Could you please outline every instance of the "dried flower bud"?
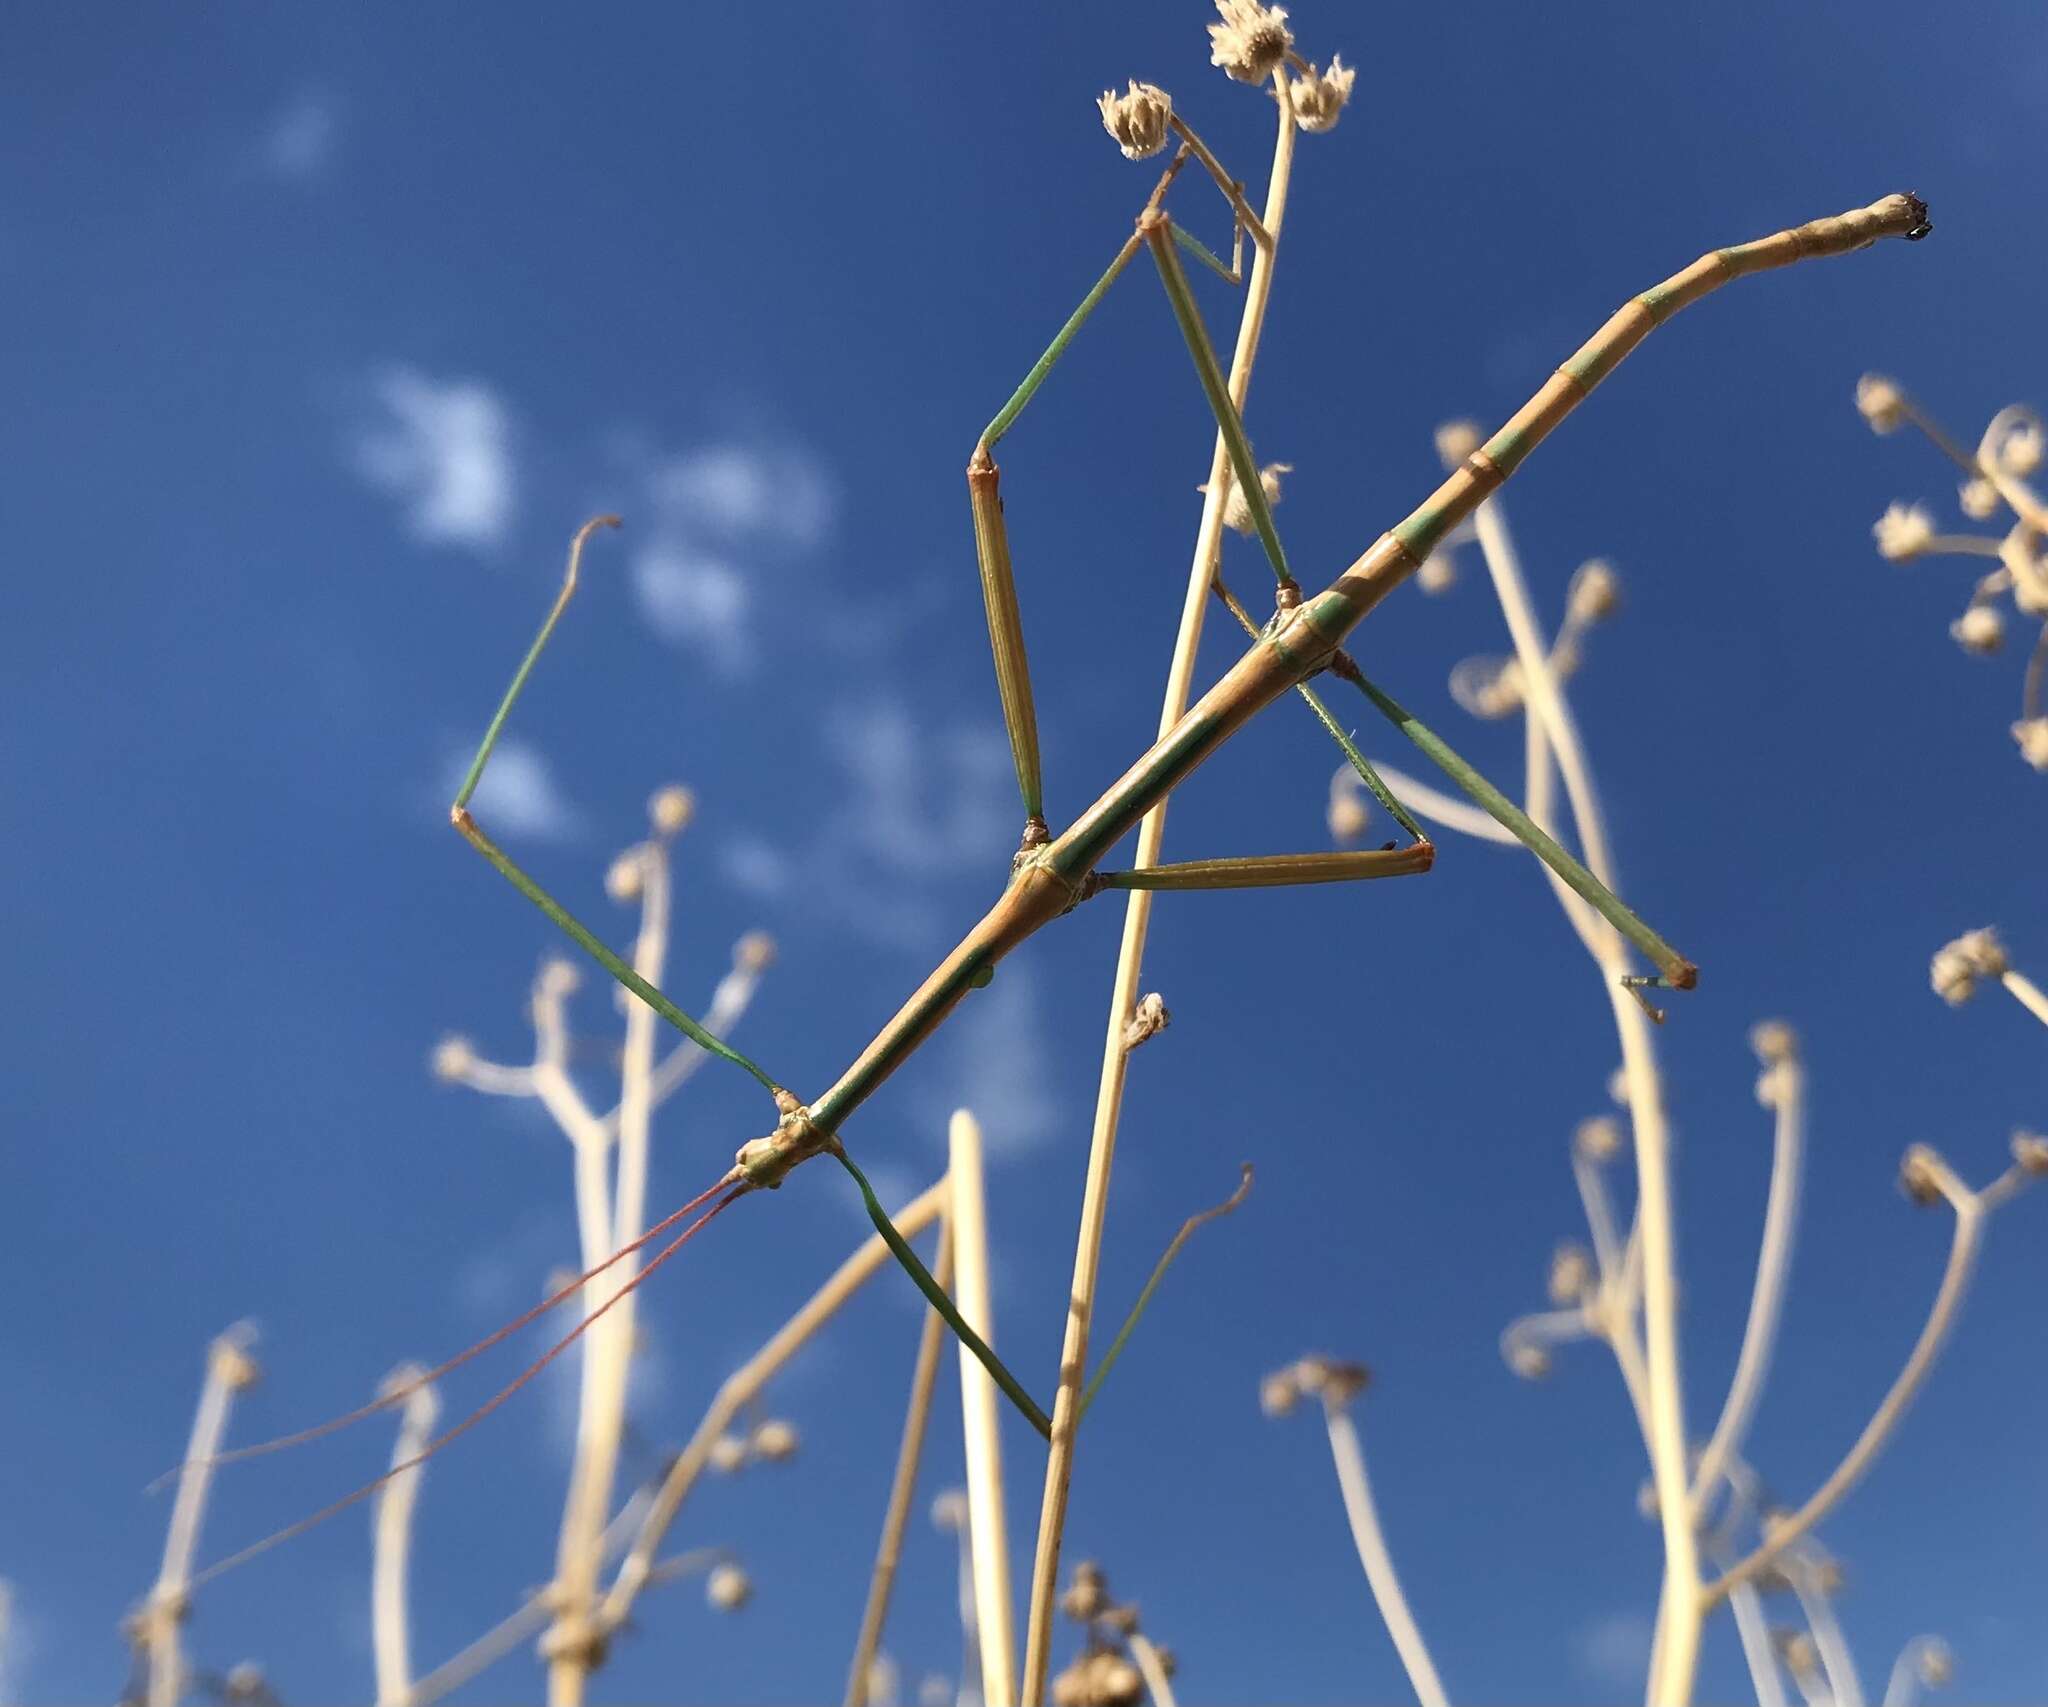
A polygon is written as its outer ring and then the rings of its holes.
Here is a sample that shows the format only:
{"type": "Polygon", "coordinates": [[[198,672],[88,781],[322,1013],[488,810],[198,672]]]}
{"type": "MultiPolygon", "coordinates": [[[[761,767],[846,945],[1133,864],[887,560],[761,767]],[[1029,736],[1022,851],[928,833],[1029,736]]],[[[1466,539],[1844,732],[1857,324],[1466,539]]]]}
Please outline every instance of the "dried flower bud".
{"type": "Polygon", "coordinates": [[[1552,1255],[1547,1280],[1548,1293],[1552,1302],[1561,1307],[1579,1304],[1590,1294],[1595,1280],[1595,1270],[1591,1257],[1583,1247],[1575,1242],[1568,1241],[1559,1245],[1552,1255]]]}
{"type": "Polygon", "coordinates": [[[1780,1630],[1773,1633],[1773,1639],[1786,1666],[1797,1676],[1811,1677],[1818,1669],[1817,1649],[1811,1636],[1803,1630],[1780,1630]]]}
{"type": "Polygon", "coordinates": [[[1431,553],[1418,568],[1414,578],[1421,591],[1427,596],[1438,596],[1446,592],[1455,584],[1457,577],[1455,560],[1447,553],[1440,551],[1431,553]]]}
{"type": "Polygon", "coordinates": [[[2011,1138],[2011,1153],[2015,1162],[2024,1173],[2037,1176],[2048,1176],[2048,1137],[2019,1130],[2011,1138]]]}
{"type": "Polygon", "coordinates": [[[1624,1141],[1620,1124],[1613,1117],[1604,1115],[1589,1118],[1580,1122],[1574,1132],[1573,1142],[1575,1153],[1584,1159],[1598,1163],[1610,1162],[1621,1153],[1624,1141]]]}
{"type": "Polygon", "coordinates": [[[1888,561],[1896,563],[1909,561],[1923,553],[1935,536],[1932,518],[1922,506],[1892,503],[1873,528],[1879,554],[1888,561]]]}
{"type": "Polygon", "coordinates": [[[1090,1561],[1082,1561],[1075,1566],[1069,1585],[1060,1593],[1058,1604],[1063,1614],[1075,1622],[1085,1624],[1100,1616],[1109,1604],[1105,1577],[1099,1566],[1090,1561]]]}
{"type": "Polygon", "coordinates": [[[1305,76],[1294,79],[1291,86],[1292,103],[1299,128],[1305,132],[1322,133],[1333,129],[1351,93],[1356,74],[1355,69],[1341,66],[1341,55],[1333,55],[1328,71],[1319,73],[1311,63],[1305,76]]]}
{"type": "Polygon", "coordinates": [[[542,995],[557,999],[564,998],[577,988],[581,980],[580,972],[574,964],[564,958],[552,957],[543,964],[537,980],[537,988],[542,995]]]}
{"type": "Polygon", "coordinates": [[[1978,476],[1960,484],[1958,495],[1959,506],[1967,517],[1974,520],[1987,520],[1996,513],[2001,500],[1996,488],[1988,479],[1978,476]]]}
{"type": "Polygon", "coordinates": [[[1371,1375],[1367,1366],[1356,1362],[1341,1362],[1316,1359],[1304,1361],[1304,1386],[1310,1386],[1305,1370],[1312,1363],[1318,1372],[1312,1388],[1329,1407],[1344,1407],[1370,1385],[1371,1375]]]}
{"type": "Polygon", "coordinates": [[[244,1660],[231,1667],[221,1680],[222,1694],[228,1703],[274,1701],[261,1665],[253,1660],[244,1660]]]}
{"type": "Polygon", "coordinates": [[[708,1451],[708,1462],[715,1471],[728,1474],[736,1472],[747,1463],[749,1455],[747,1442],[740,1437],[722,1433],[713,1440],[708,1451]]]}
{"type": "Polygon", "coordinates": [[[1437,452],[1446,469],[1454,469],[1479,449],[1482,439],[1482,433],[1478,423],[1470,420],[1455,420],[1441,425],[1435,430],[1434,441],[1437,452]]]}
{"type": "Polygon", "coordinates": [[[1107,1606],[1099,1616],[1099,1621],[1104,1628],[1121,1637],[1128,1637],[1139,1629],[1139,1607],[1134,1603],[1107,1606]]]}
{"type": "Polygon", "coordinates": [[[1159,153],[1167,143],[1172,106],[1169,93],[1155,85],[1128,80],[1127,93],[1120,97],[1106,89],[1097,101],[1105,129],[1118,144],[1125,158],[1136,161],[1159,153]]]}
{"type": "Polygon", "coordinates": [[[773,937],[766,932],[754,931],[744,935],[735,946],[734,957],[735,963],[744,970],[756,973],[764,971],[774,962],[776,947],[773,937]]]}
{"type": "Polygon", "coordinates": [[[644,885],[643,853],[636,847],[620,854],[609,867],[605,879],[605,888],[608,896],[616,902],[623,904],[639,899],[644,885]]]}
{"type": "Polygon", "coordinates": [[[724,1612],[738,1611],[752,1599],[753,1587],[747,1573],[736,1564],[722,1563],[713,1567],[706,1577],[706,1600],[713,1609],[724,1612]]]}
{"type": "Polygon", "coordinates": [[[261,1374],[260,1367],[247,1348],[252,1335],[245,1330],[235,1330],[216,1338],[209,1349],[209,1375],[231,1392],[245,1391],[257,1384],[261,1374]]]}
{"type": "Polygon", "coordinates": [[[1169,1679],[1173,1678],[1178,1672],[1177,1656],[1171,1647],[1156,1643],[1152,1645],[1160,1672],[1169,1679]]]}
{"type": "Polygon", "coordinates": [[[1512,1372],[1523,1379],[1534,1381],[1545,1379],[1552,1371],[1552,1358],[1543,1346],[1525,1342],[1513,1345],[1506,1351],[1506,1359],[1512,1372]]]}
{"type": "Polygon", "coordinates": [[[671,784],[660,789],[649,799],[648,808],[650,820],[657,834],[665,837],[675,835],[688,825],[694,811],[694,796],[687,787],[671,784]]]}
{"type": "Polygon", "coordinates": [[[1270,1419],[1288,1415],[1296,1406],[1301,1396],[1301,1389],[1292,1366],[1266,1376],[1260,1382],[1259,1401],[1262,1412],[1270,1419]]]}
{"type": "Polygon", "coordinates": [[[1974,603],[1950,625],[1951,637],[1966,651],[1981,654],[1994,653],[2002,644],[2005,629],[2004,618],[1996,606],[1974,603]]]}
{"type": "Polygon", "coordinates": [[[1572,578],[1567,595],[1567,619],[1575,625],[1589,626],[1611,616],[1618,610],[1620,600],[1619,577],[1603,559],[1593,559],[1581,565],[1572,578]]]}
{"type": "Polygon", "coordinates": [[[1480,719],[1495,720],[1512,715],[1521,709],[1524,703],[1523,680],[1519,662],[1512,658],[1474,657],[1462,660],[1452,670],[1449,680],[1451,693],[1462,708],[1480,719]]]}
{"type": "Polygon", "coordinates": [[[1355,791],[1348,788],[1333,789],[1327,812],[1327,824],[1332,839],[1340,844],[1354,841],[1364,835],[1371,822],[1371,810],[1366,801],[1355,791]]]}
{"type": "MultiPolygon", "coordinates": [[[[1251,508],[1234,476],[1225,475],[1229,484],[1224,506],[1223,518],[1225,525],[1242,534],[1249,535],[1255,531],[1251,508]]],[[[1281,497],[1280,475],[1293,472],[1293,464],[1273,463],[1265,466],[1260,472],[1260,485],[1269,507],[1278,503],[1281,497]]],[[[1209,488],[1205,481],[1196,490],[1206,492],[1209,488]]]]}
{"type": "Polygon", "coordinates": [[[2048,771],[2048,717],[2037,717],[2013,723],[2010,728],[2024,762],[2037,771],[2048,771]]]}
{"type": "Polygon", "coordinates": [[[1888,435],[1905,421],[1905,398],[1893,381],[1880,375],[1866,374],[1859,379],[1856,390],[1856,406],[1875,433],[1888,435]]]}
{"type": "Polygon", "coordinates": [[[477,1058],[473,1045],[466,1037],[452,1035],[443,1039],[436,1047],[431,1056],[431,1069],[435,1077],[445,1082],[459,1082],[472,1070],[477,1058]]]}
{"type": "Polygon", "coordinates": [[[1168,1027],[1171,1022],[1171,1016],[1160,994],[1156,991],[1145,994],[1136,1005],[1122,1033],[1122,1046],[1126,1053],[1138,1047],[1168,1027]]]}
{"type": "Polygon", "coordinates": [[[2000,470],[2013,478],[2023,478],[2035,472],[2042,464],[2044,452],[2044,436],[2040,422],[2031,422],[2012,429],[1999,440],[1996,452],[2000,470]]]}
{"type": "Polygon", "coordinates": [[[2005,952],[1994,930],[1989,927],[1966,933],[1942,947],[1931,959],[1930,979],[1933,990],[1952,1006],[1960,1005],[1974,994],[1977,980],[2000,978],[2009,967],[2005,952]]]}
{"type": "Polygon", "coordinates": [[[1919,1651],[1917,1673],[1922,1685],[1933,1688],[1944,1687],[1953,1680],[1954,1662],[1952,1650],[1940,1638],[1929,1638],[1924,1641],[1919,1651]]]}
{"type": "Polygon", "coordinates": [[[798,1431],[792,1423],[779,1419],[768,1419],[757,1424],[750,1435],[749,1444],[753,1455],[767,1462],[783,1462],[793,1457],[798,1449],[799,1439],[798,1431]]]}
{"type": "Polygon", "coordinates": [[[1797,1058],[1798,1038],[1796,1031],[1787,1023],[1781,1020],[1766,1020],[1752,1027],[1749,1034],[1749,1042],[1759,1061],[1766,1065],[1773,1065],[1797,1058]]]}
{"type": "Polygon", "coordinates": [[[1930,1207],[1943,1199],[1942,1181],[1944,1170],[1937,1153],[1929,1146],[1917,1143],[1908,1147],[1902,1159],[1900,1171],[1900,1187],[1917,1204],[1930,1207]]]}
{"type": "Polygon", "coordinates": [[[1281,63],[1293,39],[1285,24],[1287,13],[1282,7],[1258,5],[1255,0],[1214,0],[1222,22],[1206,26],[1212,41],[1211,63],[1221,67],[1235,80],[1256,84],[1264,81],[1281,63]]]}

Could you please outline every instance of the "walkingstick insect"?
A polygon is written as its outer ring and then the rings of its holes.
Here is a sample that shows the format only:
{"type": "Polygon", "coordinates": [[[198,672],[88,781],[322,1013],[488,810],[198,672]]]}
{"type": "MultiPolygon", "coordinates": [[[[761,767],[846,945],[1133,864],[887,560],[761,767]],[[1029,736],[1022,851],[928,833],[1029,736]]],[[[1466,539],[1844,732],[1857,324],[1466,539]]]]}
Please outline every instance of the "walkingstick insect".
{"type": "MultiPolygon", "coordinates": [[[[1359,881],[1429,872],[1435,849],[1310,685],[1323,674],[1347,682],[1643,955],[1653,971],[1626,982],[1684,990],[1696,984],[1697,969],[1422,722],[1368,676],[1342,647],[1348,635],[1431,554],[1658,325],[1726,282],[1800,261],[1845,254],[1887,237],[1921,238],[1929,229],[1925,204],[1907,193],[1710,253],[1628,301],[1428,497],[1317,592],[1308,593],[1291,569],[1241,416],[1242,386],[1221,367],[1180,255],[1185,251],[1232,286],[1244,285],[1243,244],[1252,244],[1251,290],[1269,283],[1279,232],[1252,213],[1239,186],[1178,114],[1164,113],[1157,144],[1129,154],[1160,152],[1169,126],[1179,145],[1115,256],[975,443],[967,468],[970,517],[1001,706],[1017,777],[1024,825],[998,897],[833,1084],[809,1100],[704,1028],[574,918],[486,832],[469,807],[509,718],[576,590],[588,541],[620,518],[598,516],[574,536],[561,589],[495,712],[450,811],[454,828],[509,882],[621,984],[697,1045],[749,1073],[774,1102],[774,1128],[740,1146],[730,1169],[682,1208],[497,1333],[419,1378],[427,1381],[491,1348],[617,1262],[688,1220],[628,1281],[504,1391],[373,1484],[214,1568],[213,1574],[343,1508],[476,1425],[716,1216],[744,1197],[777,1188],[803,1163],[827,1153],[854,1179],[876,1231],[937,1312],[1037,1432],[1056,1443],[1076,1425],[1087,1400],[1064,1384],[1050,1415],[962,1317],[886,1213],[843,1139],[848,1121],[1008,956],[1044,927],[1106,889],[1179,891],[1359,881]],[[1085,808],[1056,831],[1048,812],[1027,659],[995,451],[1118,278],[1143,253],[1156,271],[1218,430],[1226,473],[1275,574],[1273,613],[1261,624],[1215,577],[1213,586],[1251,636],[1240,658],[1085,808]],[[1302,695],[1364,783],[1412,839],[1367,851],[1260,854],[1158,864],[1145,849],[1130,869],[1104,869],[1109,853],[1200,765],[1267,706],[1290,691],[1302,695]],[[1192,160],[1222,189],[1233,215],[1233,260],[1228,266],[1180,226],[1165,205],[1179,173],[1192,160]]],[[[227,1458],[311,1438],[404,1400],[402,1384],[350,1416],[227,1458]]],[[[1295,114],[1284,67],[1271,75],[1286,139],[1295,114]]]]}

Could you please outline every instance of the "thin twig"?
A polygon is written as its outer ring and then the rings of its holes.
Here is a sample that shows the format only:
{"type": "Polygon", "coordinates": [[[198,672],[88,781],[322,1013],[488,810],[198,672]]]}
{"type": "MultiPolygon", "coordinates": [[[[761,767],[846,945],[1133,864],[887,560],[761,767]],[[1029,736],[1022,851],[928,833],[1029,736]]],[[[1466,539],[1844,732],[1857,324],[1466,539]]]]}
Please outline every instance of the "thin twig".
{"type": "Polygon", "coordinates": [[[1167,1671],[1158,1649],[1140,1632],[1133,1631],[1126,1639],[1128,1650],[1142,1677],[1154,1707],[1178,1707],[1167,1671]]]}
{"type": "MultiPolygon", "coordinates": [[[[440,1400],[431,1384],[412,1385],[403,1404],[392,1456],[393,1466],[413,1465],[398,1472],[379,1494],[373,1519],[372,1632],[378,1707],[415,1707],[412,1685],[408,1612],[408,1576],[412,1525],[423,1467],[414,1462],[431,1436],[440,1412],[440,1400]]],[[[415,1365],[394,1372],[393,1379],[408,1382],[417,1372],[415,1365]]]]}

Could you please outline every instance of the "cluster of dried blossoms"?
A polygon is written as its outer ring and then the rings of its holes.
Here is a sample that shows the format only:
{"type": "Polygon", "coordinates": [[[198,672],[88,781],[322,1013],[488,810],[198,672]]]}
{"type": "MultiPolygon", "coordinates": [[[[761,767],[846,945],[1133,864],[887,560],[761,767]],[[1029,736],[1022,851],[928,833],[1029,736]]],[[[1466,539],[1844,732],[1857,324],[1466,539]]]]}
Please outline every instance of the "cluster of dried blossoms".
{"type": "Polygon", "coordinates": [[[1873,528],[1879,554],[1890,562],[1903,563],[1938,554],[1994,559],[1997,565],[1978,578],[1965,610],[1949,625],[1952,637],[1965,652],[1987,656],[2004,648],[2008,597],[2018,620],[2040,623],[2023,679],[2021,714],[2010,730],[2023,760],[2037,771],[2048,772],[2048,715],[2042,704],[2043,672],[2048,666],[2048,507],[2028,483],[2048,453],[2048,433],[2034,410],[2015,404],[1994,414],[1972,453],[1953,440],[1892,379],[1866,374],[1858,383],[1855,403],[1875,433],[1888,434],[1909,423],[1924,433],[1962,472],[1957,501],[1964,516],[1975,523],[2010,515],[2012,524],[2001,534],[1941,533],[1924,505],[1892,503],[1873,528]]]}
{"type": "Polygon", "coordinates": [[[1176,1668],[1172,1649],[1147,1642],[1140,1630],[1136,1603],[1118,1604],[1111,1599],[1105,1573],[1095,1562],[1078,1561],[1058,1602],[1061,1613],[1084,1630],[1083,1646],[1069,1666],[1052,1680],[1053,1707],[1136,1707],[1148,1693],[1147,1669],[1162,1679],[1170,1679],[1176,1668]]]}

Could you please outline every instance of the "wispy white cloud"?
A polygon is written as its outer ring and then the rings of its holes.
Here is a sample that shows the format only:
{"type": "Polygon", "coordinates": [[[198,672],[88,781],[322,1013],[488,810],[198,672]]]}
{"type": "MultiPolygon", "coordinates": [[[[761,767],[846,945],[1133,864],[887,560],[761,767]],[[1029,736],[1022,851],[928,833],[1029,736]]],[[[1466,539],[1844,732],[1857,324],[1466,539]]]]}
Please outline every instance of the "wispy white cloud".
{"type": "Polygon", "coordinates": [[[644,619],[663,639],[696,647],[728,679],[749,673],[747,617],[752,603],[750,586],[740,571],[722,559],[667,540],[634,555],[630,572],[633,592],[644,619]]]}
{"type": "Polygon", "coordinates": [[[792,872],[790,859],[766,841],[750,834],[742,834],[727,841],[718,849],[717,864],[720,874],[734,889],[756,898],[771,899],[785,894],[790,887],[792,872]]]}
{"type": "Polygon", "coordinates": [[[1619,1691],[1640,1690],[1648,1666],[1653,1632],[1649,1618],[1637,1610],[1606,1613],[1582,1628],[1574,1638],[1574,1657],[1579,1670],[1588,1682],[1604,1690],[1619,1691]]]}
{"type": "Polygon", "coordinates": [[[666,459],[653,470],[649,488],[666,521],[713,540],[794,550],[814,550],[825,542],[836,508],[835,486],[821,464],[804,449],[788,443],[752,445],[728,443],[694,449],[666,459]]]}
{"type": "Polygon", "coordinates": [[[305,182],[319,176],[331,163],[339,142],[339,114],[332,100],[317,91],[302,91],[275,113],[257,149],[257,164],[265,175],[286,182],[305,182]]]}
{"type": "Polygon", "coordinates": [[[487,550],[501,544],[509,532],[516,507],[510,412],[500,397],[489,385],[475,379],[436,379],[403,365],[383,369],[371,382],[379,418],[359,431],[352,449],[355,468],[367,482],[402,503],[406,529],[421,541],[487,550]]]}
{"type": "MultiPolygon", "coordinates": [[[[501,738],[471,804],[478,821],[495,835],[550,841],[572,840],[584,830],[583,814],[560,792],[547,761],[533,745],[516,737],[501,738]]],[[[439,798],[442,804],[453,798],[466,774],[471,754],[452,751],[445,765],[439,798]]]]}
{"type": "Polygon", "coordinates": [[[1028,963],[1005,962],[988,988],[971,995],[934,1046],[940,1056],[940,1070],[927,1079],[933,1089],[919,1100],[922,1121],[938,1133],[941,1144],[953,1109],[971,1108],[982,1126],[987,1154],[995,1161],[1032,1153],[1056,1134],[1063,1112],[1050,1088],[1054,1077],[1039,984],[1028,963]]]}

